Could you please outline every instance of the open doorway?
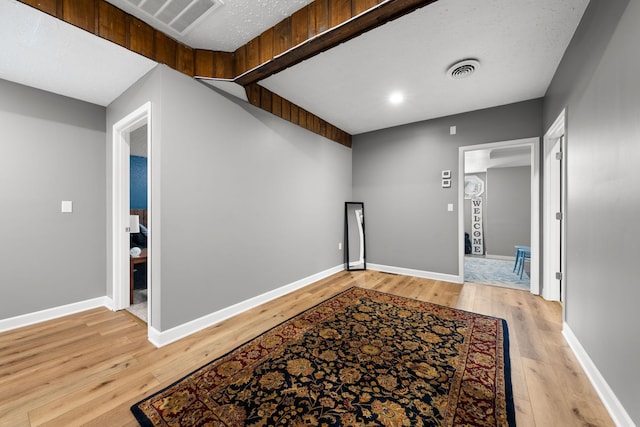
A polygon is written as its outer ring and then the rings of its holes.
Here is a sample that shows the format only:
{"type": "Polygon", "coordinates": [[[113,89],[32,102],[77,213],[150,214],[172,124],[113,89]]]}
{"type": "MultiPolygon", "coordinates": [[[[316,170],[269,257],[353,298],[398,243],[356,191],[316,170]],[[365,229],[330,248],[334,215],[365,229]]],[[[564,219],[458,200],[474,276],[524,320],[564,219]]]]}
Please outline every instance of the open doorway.
{"type": "Polygon", "coordinates": [[[526,290],[535,294],[539,293],[538,254],[539,248],[539,171],[538,158],[539,142],[537,138],[526,139],[463,147],[459,148],[459,228],[460,256],[459,261],[460,281],[465,281],[503,286],[526,290]]]}
{"type": "Polygon", "coordinates": [[[148,280],[148,240],[150,236],[148,229],[149,220],[148,207],[148,184],[149,180],[148,167],[148,151],[147,142],[148,128],[146,124],[129,133],[130,153],[130,228],[130,305],[127,310],[143,321],[147,322],[148,280]]]}
{"type": "Polygon", "coordinates": [[[151,139],[151,104],[147,103],[118,122],[113,127],[112,212],[113,224],[112,235],[113,249],[112,255],[113,263],[112,269],[114,310],[130,309],[151,326],[151,297],[152,289],[151,260],[152,218],[150,214],[152,202],[151,195],[150,175],[152,154],[151,139]]]}

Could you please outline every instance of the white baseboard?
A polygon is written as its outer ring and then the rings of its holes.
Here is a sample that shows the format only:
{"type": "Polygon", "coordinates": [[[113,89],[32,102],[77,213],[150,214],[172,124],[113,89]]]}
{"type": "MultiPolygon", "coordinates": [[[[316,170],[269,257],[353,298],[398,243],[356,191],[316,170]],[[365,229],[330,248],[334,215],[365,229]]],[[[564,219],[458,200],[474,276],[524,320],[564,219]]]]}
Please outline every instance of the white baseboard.
{"type": "Polygon", "coordinates": [[[384,272],[404,275],[435,280],[444,281],[461,284],[464,282],[463,278],[457,275],[452,275],[412,269],[367,263],[367,269],[384,272]]]}
{"type": "Polygon", "coordinates": [[[262,304],[289,293],[344,270],[344,265],[340,265],[307,277],[273,290],[249,299],[186,323],[164,331],[159,331],[153,327],[149,327],[148,336],[149,341],[157,347],[162,347],[215,324],[262,304]]]}
{"type": "Polygon", "coordinates": [[[92,309],[100,307],[104,307],[112,309],[113,305],[113,301],[108,297],[105,296],[96,298],[66,305],[43,310],[0,320],[0,332],[3,332],[46,321],[92,309]]]}
{"type": "Polygon", "coordinates": [[[574,353],[609,413],[617,427],[635,427],[635,424],[620,402],[583,347],[567,323],[563,323],[563,335],[565,339],[574,353]]]}

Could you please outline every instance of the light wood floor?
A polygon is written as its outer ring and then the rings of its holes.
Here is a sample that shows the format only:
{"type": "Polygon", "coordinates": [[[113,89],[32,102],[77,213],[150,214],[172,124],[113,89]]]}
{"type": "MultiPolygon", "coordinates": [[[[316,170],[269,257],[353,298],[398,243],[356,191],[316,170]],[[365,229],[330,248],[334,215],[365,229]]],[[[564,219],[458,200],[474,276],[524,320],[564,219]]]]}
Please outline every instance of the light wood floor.
{"type": "Polygon", "coordinates": [[[0,334],[0,426],[133,426],[138,425],[129,410],[130,405],[286,319],[349,287],[356,285],[507,319],[510,331],[512,375],[518,426],[560,427],[581,426],[613,426],[612,421],[561,334],[561,306],[522,291],[483,285],[468,284],[462,285],[370,271],[350,273],[343,272],[230,319],[158,350],[146,340],[146,326],[129,313],[98,309],[0,334]]]}

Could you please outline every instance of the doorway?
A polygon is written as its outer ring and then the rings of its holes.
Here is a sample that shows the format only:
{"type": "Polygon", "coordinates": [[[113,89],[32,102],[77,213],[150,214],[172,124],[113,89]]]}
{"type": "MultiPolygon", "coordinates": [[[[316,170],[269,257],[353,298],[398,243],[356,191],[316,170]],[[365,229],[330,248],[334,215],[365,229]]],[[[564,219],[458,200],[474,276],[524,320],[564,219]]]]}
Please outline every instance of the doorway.
{"type": "Polygon", "coordinates": [[[126,309],[131,306],[133,289],[132,273],[136,266],[140,266],[140,254],[132,250],[133,237],[137,237],[138,232],[146,228],[148,232],[146,236],[146,286],[147,290],[146,321],[149,327],[151,326],[151,306],[153,285],[151,264],[152,256],[151,249],[152,229],[152,218],[150,214],[152,205],[150,172],[152,163],[151,103],[147,103],[142,106],[113,125],[112,163],[112,278],[114,309],[119,310],[126,309]],[[131,216],[131,168],[132,140],[141,140],[136,143],[135,154],[142,144],[147,155],[146,215],[142,212],[136,215],[131,216]],[[144,228],[138,228],[141,221],[144,228]]]}
{"type": "Polygon", "coordinates": [[[148,128],[146,124],[129,133],[130,157],[130,249],[131,257],[130,264],[130,305],[127,310],[146,323],[147,317],[148,285],[147,281],[148,241],[150,234],[147,227],[149,223],[148,204],[148,147],[147,140],[148,128]]]}
{"type": "Polygon", "coordinates": [[[563,295],[566,282],[565,255],[565,238],[566,210],[565,206],[566,194],[566,149],[565,112],[564,109],[544,137],[544,217],[543,232],[545,249],[544,254],[542,295],[545,299],[555,301],[564,301],[563,295]]]}
{"type": "MultiPolygon", "coordinates": [[[[520,140],[507,141],[463,147],[459,147],[459,181],[458,200],[459,212],[458,216],[459,226],[459,282],[465,282],[465,253],[471,249],[476,254],[472,265],[478,264],[489,273],[504,270],[515,277],[514,288],[522,285],[517,282],[520,276],[525,277],[524,270],[526,261],[528,281],[526,288],[533,294],[539,294],[539,231],[540,227],[539,202],[539,138],[529,138],[520,140]],[[480,233],[479,239],[468,241],[465,237],[465,181],[466,157],[472,153],[478,153],[487,157],[487,165],[494,165],[496,181],[498,176],[506,177],[505,172],[522,174],[526,168],[526,185],[531,190],[522,192],[530,211],[518,214],[527,218],[527,226],[518,231],[529,244],[525,245],[528,249],[527,258],[523,260],[521,268],[516,262],[516,242],[505,241],[498,244],[497,234],[491,236],[480,233]],[[485,237],[489,237],[492,248],[503,247],[493,254],[482,249],[485,237]],[[518,270],[516,275],[512,270],[518,270]]],[[[482,222],[482,196],[466,202],[474,202],[482,222]]],[[[475,192],[483,190],[482,185],[470,185],[475,192]]],[[[484,230],[484,226],[472,223],[473,230],[484,230]]],[[[475,180],[470,183],[482,181],[484,176],[475,174],[475,180]]],[[[499,285],[507,281],[502,278],[494,283],[499,285]]],[[[489,170],[485,165],[485,172],[489,170]]]]}

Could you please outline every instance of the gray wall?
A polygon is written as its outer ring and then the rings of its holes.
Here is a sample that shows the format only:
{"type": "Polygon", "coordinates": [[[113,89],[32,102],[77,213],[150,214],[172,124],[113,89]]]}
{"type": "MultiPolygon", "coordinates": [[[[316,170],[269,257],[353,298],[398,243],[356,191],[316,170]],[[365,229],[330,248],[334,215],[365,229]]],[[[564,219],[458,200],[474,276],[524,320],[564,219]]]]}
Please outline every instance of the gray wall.
{"type": "Polygon", "coordinates": [[[487,169],[487,189],[485,198],[486,202],[485,241],[485,250],[487,255],[515,256],[515,245],[529,246],[531,233],[531,169],[528,165],[521,167],[493,168],[487,169]]]}
{"type": "Polygon", "coordinates": [[[640,233],[637,226],[640,209],[640,175],[637,168],[640,155],[640,87],[638,83],[640,26],[640,1],[592,0],[549,89],[544,106],[545,127],[549,127],[562,108],[567,107],[567,198],[566,321],[635,423],[640,425],[640,370],[636,367],[640,356],[640,319],[637,259],[640,245],[640,233]]]}
{"type": "Polygon", "coordinates": [[[99,297],[105,295],[105,155],[104,151],[105,131],[105,108],[6,81],[0,80],[0,184],[0,315],[2,319],[99,297]],[[73,201],[73,213],[60,213],[62,199],[73,201]]]}
{"type": "Polygon", "coordinates": [[[160,302],[154,298],[152,304],[161,306],[161,312],[154,311],[153,327],[165,330],[343,263],[343,252],[338,250],[338,243],[343,241],[344,202],[351,199],[351,150],[235,99],[219,93],[167,67],[159,66],[148,77],[109,108],[108,126],[140,105],[145,97],[156,97],[153,108],[151,168],[159,168],[159,188],[160,230],[152,230],[153,238],[161,237],[160,302]]]}
{"type": "Polygon", "coordinates": [[[458,216],[457,212],[458,170],[458,146],[477,144],[541,136],[542,99],[529,101],[401,126],[355,136],[353,144],[353,198],[366,204],[367,262],[372,263],[452,275],[458,275],[458,216]],[[441,188],[441,170],[452,170],[452,188],[441,188]],[[457,135],[449,136],[449,128],[453,125],[457,126],[457,135]],[[447,212],[447,203],[454,203],[454,212],[447,212]]]}
{"type": "Polygon", "coordinates": [[[143,126],[135,130],[130,133],[130,155],[133,156],[148,157],[147,148],[147,134],[148,132],[147,125],[143,125],[143,126]]]}

